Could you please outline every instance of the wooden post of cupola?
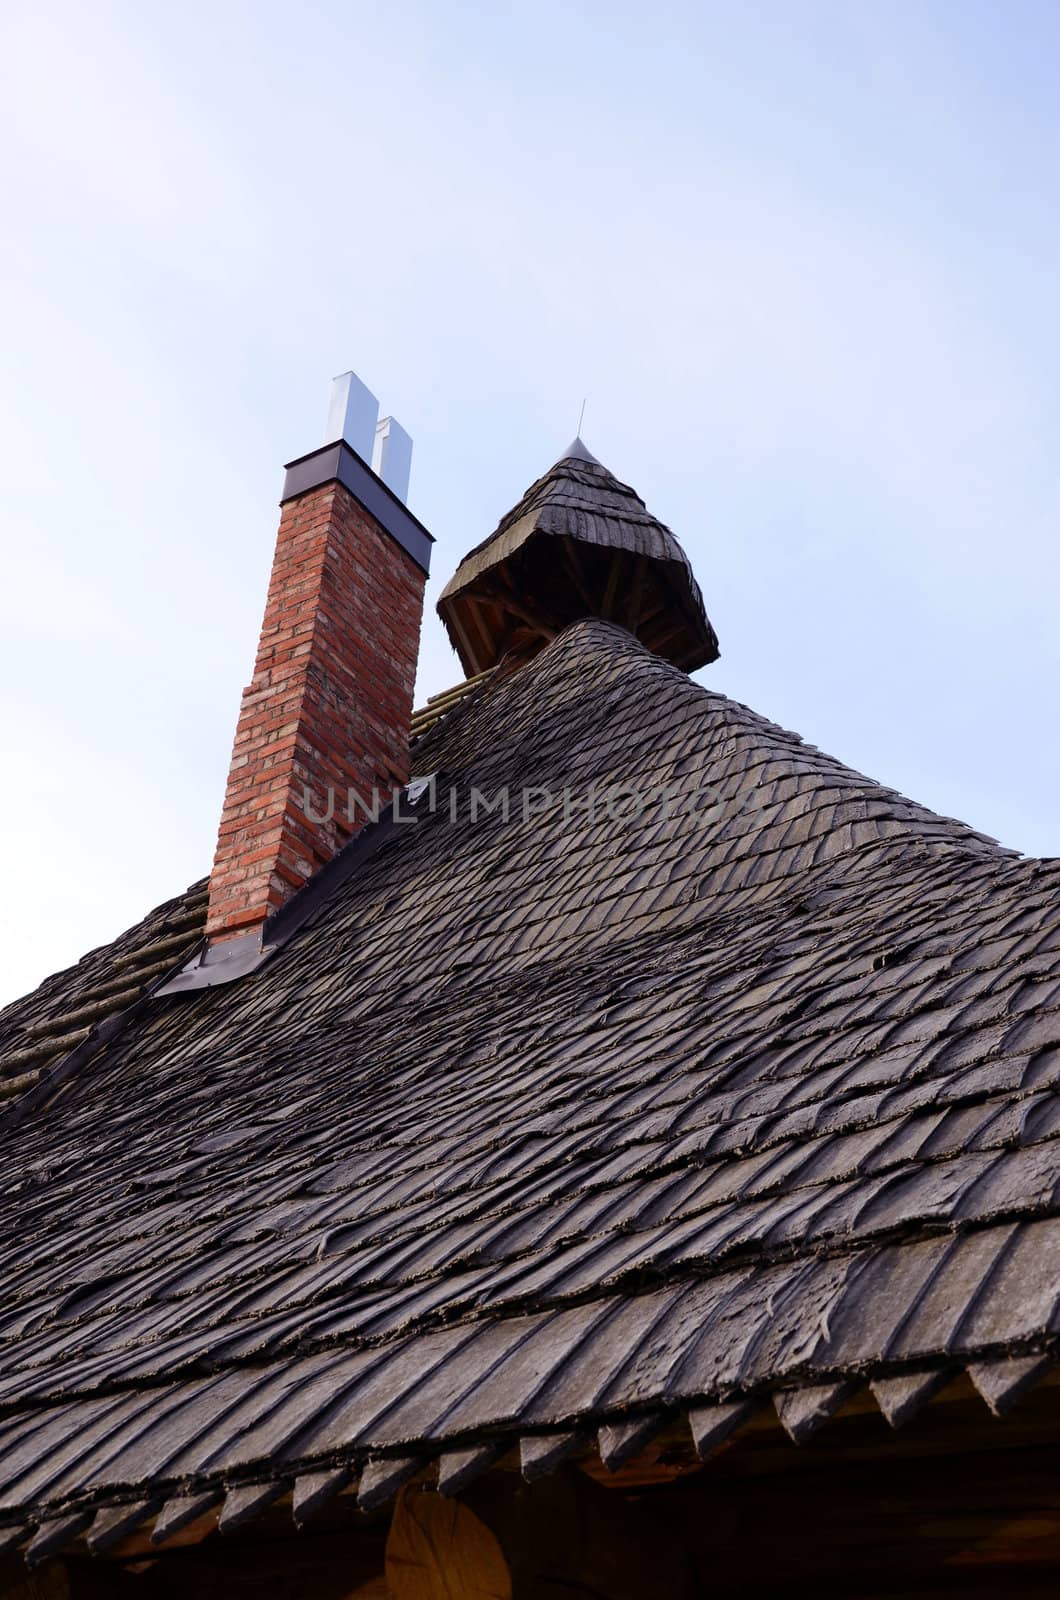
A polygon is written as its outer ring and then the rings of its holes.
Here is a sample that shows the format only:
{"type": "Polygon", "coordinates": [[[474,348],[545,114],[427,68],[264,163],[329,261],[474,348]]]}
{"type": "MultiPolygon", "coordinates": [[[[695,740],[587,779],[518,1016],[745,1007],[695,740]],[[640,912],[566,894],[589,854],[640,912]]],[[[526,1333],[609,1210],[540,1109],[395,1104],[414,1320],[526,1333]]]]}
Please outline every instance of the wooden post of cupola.
{"type": "Polygon", "coordinates": [[[391,417],[378,421],[378,402],[352,372],[335,380],[325,445],[288,464],[270,584],[252,678],[243,695],[209,890],[207,934],[212,942],[259,938],[268,918],[333,858],[369,813],[375,793],[389,794],[408,779],[408,743],[424,592],[433,538],[405,506],[412,441],[391,417]]]}

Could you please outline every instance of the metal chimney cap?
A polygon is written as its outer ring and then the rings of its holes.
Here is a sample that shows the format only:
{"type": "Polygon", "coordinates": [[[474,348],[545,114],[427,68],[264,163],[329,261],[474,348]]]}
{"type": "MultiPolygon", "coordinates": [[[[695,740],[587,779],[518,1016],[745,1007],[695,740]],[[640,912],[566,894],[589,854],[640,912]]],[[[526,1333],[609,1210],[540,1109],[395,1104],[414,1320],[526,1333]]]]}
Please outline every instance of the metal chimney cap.
{"type": "Polygon", "coordinates": [[[379,402],[352,370],[333,378],[324,444],[346,441],[365,462],[370,462],[374,447],[376,426],[379,410],[379,402]]]}
{"type": "Polygon", "coordinates": [[[325,438],[325,445],[345,442],[402,502],[407,500],[411,464],[412,438],[393,417],[379,418],[379,402],[373,394],[352,370],[333,378],[325,438]]]}
{"type": "Polygon", "coordinates": [[[403,427],[392,417],[384,417],[376,423],[373,455],[371,463],[373,470],[393,493],[403,502],[407,501],[412,455],[412,439],[403,427]]]}

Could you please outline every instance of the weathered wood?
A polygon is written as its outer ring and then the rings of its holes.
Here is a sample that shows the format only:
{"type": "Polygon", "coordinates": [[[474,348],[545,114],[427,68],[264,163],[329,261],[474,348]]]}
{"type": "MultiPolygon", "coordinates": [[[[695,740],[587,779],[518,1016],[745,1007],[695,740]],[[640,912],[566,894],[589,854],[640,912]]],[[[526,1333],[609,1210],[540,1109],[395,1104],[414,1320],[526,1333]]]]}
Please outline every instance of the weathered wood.
{"type": "Polygon", "coordinates": [[[508,596],[499,596],[497,603],[507,613],[525,626],[533,633],[548,643],[556,637],[557,630],[536,618],[528,608],[508,596]]]}
{"type": "Polygon", "coordinates": [[[457,1495],[483,1471],[495,1463],[504,1446],[494,1441],[488,1441],[484,1444],[443,1454],[438,1460],[436,1489],[440,1494],[451,1496],[457,1495]]]}
{"type": "Polygon", "coordinates": [[[150,1535],[150,1542],[155,1545],[171,1541],[182,1536],[182,1543],[197,1543],[217,1526],[218,1493],[212,1490],[202,1493],[175,1496],[166,1503],[157,1518],[150,1535]]]}
{"type": "Polygon", "coordinates": [[[357,1494],[358,1504],[363,1511],[371,1512],[384,1505],[396,1495],[399,1489],[423,1467],[424,1459],[418,1455],[399,1457],[387,1457],[368,1461],[362,1471],[357,1494]]]}
{"type": "MultiPolygon", "coordinates": [[[[830,1600],[865,1595],[903,1597],[1054,1595],[1060,1564],[1060,1481],[1053,1470],[1057,1439],[1038,1433],[1034,1402],[1057,1398],[1056,1390],[1041,1390],[999,1429],[965,1378],[954,1390],[965,1399],[929,1407],[896,1435],[873,1405],[857,1401],[802,1447],[794,1447],[766,1409],[740,1432],[738,1444],[711,1457],[695,1475],[648,1491],[603,1490],[572,1465],[528,1487],[515,1470],[489,1470],[455,1502],[418,1487],[403,1490],[402,1503],[415,1506],[413,1536],[430,1541],[433,1513],[475,1520],[499,1549],[510,1583],[510,1600],[690,1600],[693,1595],[748,1597],[805,1591],[830,1600]],[[915,1439],[941,1434],[949,1448],[942,1459],[914,1450],[915,1439]],[[992,1445],[1011,1425],[1016,1438],[1039,1436],[1038,1445],[992,1445]],[[874,1460],[858,1453],[873,1444],[874,1460]]],[[[149,1600],[416,1600],[496,1600],[496,1589],[462,1558],[440,1560],[435,1536],[432,1562],[398,1574],[404,1588],[382,1582],[384,1526],[352,1513],[349,1496],[342,1497],[348,1519],[336,1533],[295,1534],[285,1507],[273,1510],[274,1522],[188,1550],[162,1551],[151,1568],[129,1577],[113,1559],[70,1561],[71,1590],[15,1591],[10,1600],[107,1600],[127,1593],[149,1600]]],[[[665,1450],[692,1447],[674,1423],[660,1436],[665,1450]]]]}
{"type": "Polygon", "coordinates": [[[647,561],[647,557],[641,553],[636,559],[632,585],[627,610],[627,623],[631,631],[636,633],[638,628],[643,598],[647,561]]]}
{"type": "Polygon", "coordinates": [[[86,1543],[93,1554],[100,1554],[119,1544],[151,1516],[158,1506],[158,1500],[148,1499],[112,1507],[104,1507],[96,1516],[86,1536],[86,1543]]]}
{"type": "Polygon", "coordinates": [[[463,620],[469,613],[465,611],[464,613],[454,613],[450,620],[458,641],[465,668],[471,674],[480,674],[483,669],[483,657],[481,648],[473,642],[463,620]]]}
{"type": "Polygon", "coordinates": [[[352,1474],[347,1468],[340,1468],[316,1473],[304,1474],[296,1480],[292,1500],[292,1510],[295,1523],[300,1526],[309,1520],[337,1494],[342,1492],[351,1480],[352,1474]]]}
{"type": "MultiPolygon", "coordinates": [[[[630,604],[618,599],[623,574],[632,575],[637,558],[645,560],[651,572],[667,573],[677,597],[675,614],[682,627],[678,655],[698,667],[717,657],[717,640],[703,610],[702,598],[684,553],[669,529],[649,514],[640,498],[595,461],[565,460],[556,464],[503,520],[493,536],[467,555],[440,597],[438,608],[458,650],[464,650],[457,618],[466,618],[472,600],[495,589],[499,579],[515,578],[517,592],[546,623],[564,626],[583,614],[625,620],[630,604]],[[573,560],[563,546],[577,547],[573,560]]],[[[503,636],[494,639],[494,659],[499,659],[503,636]]]]}
{"type": "Polygon", "coordinates": [[[75,1512],[52,1518],[41,1524],[27,1546],[25,1554],[27,1565],[32,1567],[60,1553],[73,1543],[88,1526],[92,1519],[91,1514],[83,1512],[75,1512]]]}
{"type": "MultiPolygon", "coordinates": [[[[577,1462],[579,1469],[608,1490],[625,1490],[663,1485],[701,1469],[702,1459],[695,1446],[695,1434],[691,1418],[678,1417],[666,1422],[662,1414],[656,1413],[653,1418],[644,1417],[612,1428],[602,1427],[597,1434],[597,1453],[587,1452],[577,1462]]],[[[735,1421],[724,1430],[731,1431],[735,1421]]],[[[713,1411],[725,1409],[714,1406],[713,1411]]]]}
{"type": "Polygon", "coordinates": [[[943,1371],[928,1372],[914,1372],[874,1381],[870,1387],[881,1411],[893,1428],[900,1428],[947,1383],[948,1375],[943,1371]]]}
{"type": "Polygon", "coordinates": [[[598,1449],[601,1462],[608,1471],[614,1473],[653,1441],[660,1432],[664,1418],[657,1412],[649,1415],[601,1426],[598,1432],[598,1449]]]}
{"type": "Polygon", "coordinates": [[[1005,1415],[1027,1391],[1040,1381],[1056,1364],[1052,1353],[1020,1358],[1003,1358],[970,1363],[967,1370],[978,1391],[996,1416],[1005,1415]]]}
{"type": "Polygon", "coordinates": [[[419,1488],[407,1488],[400,1493],[386,1548],[386,1582],[395,1600],[512,1600],[511,1574],[497,1538],[465,1504],[419,1488]]]}
{"type": "Polygon", "coordinates": [[[600,614],[604,619],[612,618],[619,578],[625,564],[624,553],[620,550],[616,550],[613,555],[601,603],[600,614]]]}
{"type": "Polygon", "coordinates": [[[525,1479],[529,1482],[547,1475],[584,1443],[584,1436],[575,1431],[569,1431],[538,1435],[529,1435],[520,1440],[520,1468],[525,1479]]]}
{"type": "Polygon", "coordinates": [[[752,1417],[753,1407],[752,1402],[740,1400],[689,1409],[687,1421],[695,1450],[700,1459],[705,1461],[734,1435],[752,1417]]]}
{"type": "Polygon", "coordinates": [[[584,605],[591,615],[594,604],[583,570],[577,546],[577,541],[567,536],[558,540],[563,553],[566,568],[584,605]]]}
{"type": "Polygon", "coordinates": [[[231,1488],[227,1493],[219,1519],[218,1526],[221,1533],[228,1534],[256,1518],[286,1491],[288,1486],[283,1482],[278,1480],[262,1484],[243,1485],[231,1488]]]}
{"type": "Polygon", "coordinates": [[[848,1381],[829,1384],[802,1387],[796,1390],[779,1392],[775,1397],[775,1407],[779,1420],[791,1438],[797,1443],[802,1442],[826,1422],[855,1391],[857,1385],[848,1381]]]}

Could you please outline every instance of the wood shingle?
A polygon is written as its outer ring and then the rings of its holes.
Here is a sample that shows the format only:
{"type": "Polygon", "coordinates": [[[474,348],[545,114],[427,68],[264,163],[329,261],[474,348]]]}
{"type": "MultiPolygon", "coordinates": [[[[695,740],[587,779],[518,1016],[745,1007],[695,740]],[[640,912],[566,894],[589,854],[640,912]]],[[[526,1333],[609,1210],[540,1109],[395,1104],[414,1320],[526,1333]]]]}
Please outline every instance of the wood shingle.
{"type": "MultiPolygon", "coordinates": [[[[438,1459],[459,1488],[508,1450],[535,1476],[592,1440],[617,1472],[654,1431],[686,1417],[704,1454],[768,1403],[796,1441],[817,1433],[852,1395],[872,1395],[896,1427],[960,1370],[999,1413],[1055,1360],[1060,1270],[1057,1135],[1060,1130],[1060,863],[1023,860],[963,824],[936,816],[693,681],[612,622],[589,618],[570,625],[517,673],[484,681],[415,742],[416,773],[436,778],[435,805],[390,834],[270,962],[227,987],[142,1000],[78,1071],[30,1107],[0,1153],[0,1525],[30,1529],[48,1552],[91,1525],[104,1542],[132,1507],[220,1505],[234,1524],[300,1483],[300,1504],[357,1480],[372,1505],[438,1459]]],[[[50,1024],[82,1016],[171,940],[195,939],[198,892],[0,1016],[8,1059],[50,1024]]]]}

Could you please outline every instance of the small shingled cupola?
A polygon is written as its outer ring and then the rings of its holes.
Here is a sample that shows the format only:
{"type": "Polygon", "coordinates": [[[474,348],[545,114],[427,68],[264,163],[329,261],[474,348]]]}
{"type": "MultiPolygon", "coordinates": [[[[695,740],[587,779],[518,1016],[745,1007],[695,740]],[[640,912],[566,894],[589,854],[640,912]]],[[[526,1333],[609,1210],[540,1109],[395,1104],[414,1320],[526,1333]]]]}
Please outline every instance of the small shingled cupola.
{"type": "Polygon", "coordinates": [[[719,654],[717,637],[704,611],[702,597],[686,556],[671,531],[650,514],[635,491],[615,478],[576,438],[560,460],[528,490],[491,536],[465,557],[439,599],[438,610],[468,676],[496,667],[502,658],[521,659],[536,653],[567,626],[588,615],[611,620],[628,628],[648,649],[688,672],[712,662],[719,654]]]}

